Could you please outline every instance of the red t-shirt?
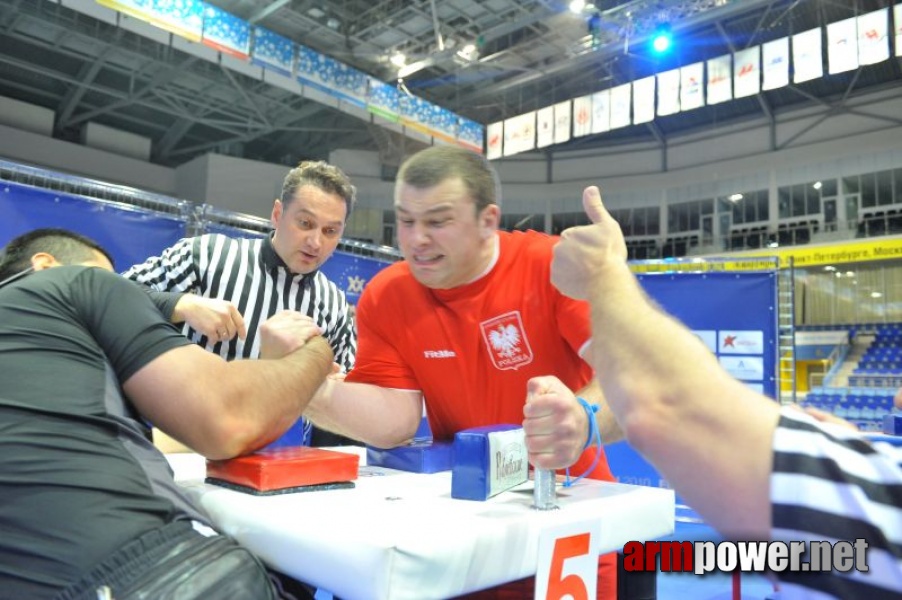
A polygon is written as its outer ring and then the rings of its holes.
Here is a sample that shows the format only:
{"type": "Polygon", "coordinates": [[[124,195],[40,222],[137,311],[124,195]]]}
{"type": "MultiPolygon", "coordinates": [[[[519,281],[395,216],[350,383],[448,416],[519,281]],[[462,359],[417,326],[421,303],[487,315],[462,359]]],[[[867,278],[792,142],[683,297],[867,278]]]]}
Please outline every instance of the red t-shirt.
{"type": "MultiPolygon", "coordinates": [[[[588,304],[563,296],[549,281],[552,250],[558,238],[531,231],[510,233],[498,231],[499,255],[491,271],[472,283],[448,290],[433,290],[422,285],[413,278],[406,262],[397,262],[377,274],[365,288],[357,308],[358,346],[355,366],[346,381],[376,384],[382,387],[422,391],[431,429],[436,440],[451,440],[458,431],[473,427],[508,423],[521,426],[528,379],[536,376],[555,375],[574,392],[586,386],[594,375],[591,368],[579,357],[578,351],[591,339],[591,328],[588,304]]],[[[613,480],[603,456],[592,476],[599,479],[613,480]]]]}

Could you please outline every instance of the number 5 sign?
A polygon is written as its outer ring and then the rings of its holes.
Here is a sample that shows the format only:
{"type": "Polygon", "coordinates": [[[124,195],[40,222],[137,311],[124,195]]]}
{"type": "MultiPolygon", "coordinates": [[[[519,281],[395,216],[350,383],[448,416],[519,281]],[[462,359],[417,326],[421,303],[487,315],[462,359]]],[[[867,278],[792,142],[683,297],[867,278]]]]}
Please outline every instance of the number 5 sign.
{"type": "Polygon", "coordinates": [[[567,524],[543,531],[539,542],[536,579],[535,584],[535,600],[592,600],[596,598],[598,558],[595,541],[598,520],[587,521],[567,524]]]}

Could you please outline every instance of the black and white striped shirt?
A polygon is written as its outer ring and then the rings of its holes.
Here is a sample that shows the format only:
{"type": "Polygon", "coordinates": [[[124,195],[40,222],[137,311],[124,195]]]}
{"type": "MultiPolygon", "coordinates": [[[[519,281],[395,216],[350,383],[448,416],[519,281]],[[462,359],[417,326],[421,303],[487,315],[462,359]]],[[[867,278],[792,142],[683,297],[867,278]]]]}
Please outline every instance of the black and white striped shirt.
{"type": "Polygon", "coordinates": [[[235,239],[219,234],[208,234],[197,237],[183,239],[156,256],[130,268],[124,276],[160,291],[185,292],[232,302],[244,318],[247,331],[246,341],[236,337],[224,343],[210,340],[186,324],[183,332],[189,339],[228,360],[236,358],[257,358],[260,353],[259,328],[266,319],[281,310],[295,310],[313,318],[332,347],[336,361],[346,373],[353,367],[356,348],[356,329],[344,293],[320,271],[304,275],[293,274],[274,250],[270,236],[260,239],[235,239]]]}
{"type": "Polygon", "coordinates": [[[770,482],[773,517],[772,539],[783,541],[852,541],[863,537],[867,542],[866,559],[869,572],[858,571],[819,573],[781,573],[781,597],[790,598],[875,600],[902,597],[902,449],[883,442],[872,442],[851,430],[823,426],[801,413],[784,410],[774,437],[774,464],[770,482]]]}

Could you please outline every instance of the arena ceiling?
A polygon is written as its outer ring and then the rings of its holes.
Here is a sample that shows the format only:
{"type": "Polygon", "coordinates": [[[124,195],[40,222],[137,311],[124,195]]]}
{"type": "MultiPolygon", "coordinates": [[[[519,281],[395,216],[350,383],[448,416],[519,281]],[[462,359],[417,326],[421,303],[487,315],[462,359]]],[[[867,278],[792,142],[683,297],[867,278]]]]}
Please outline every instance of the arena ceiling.
{"type": "MultiPolygon", "coordinates": [[[[411,67],[402,82],[410,92],[480,123],[486,124],[678,66],[710,58],[894,4],[887,0],[598,0],[594,5],[600,19],[594,43],[584,14],[573,14],[564,0],[206,0],[213,5],[388,82],[397,81],[398,71],[390,57],[402,52],[411,67]],[[657,23],[669,22],[675,36],[674,50],[665,58],[652,58],[647,43],[657,23]],[[475,52],[463,52],[469,43],[476,46],[475,52]]],[[[53,109],[56,115],[54,136],[76,142],[89,120],[152,139],[152,161],[173,167],[208,151],[290,165],[302,158],[324,158],[337,148],[376,150],[389,166],[420,143],[362,119],[95,18],[56,0],[0,0],[0,95],[53,109]]],[[[748,119],[775,119],[782,111],[801,106],[819,107],[826,115],[845,110],[845,102],[866,91],[898,86],[902,80],[899,58],[740,99],[573,141],[546,149],[590,148],[635,141],[651,141],[663,145],[674,135],[748,119]]]]}

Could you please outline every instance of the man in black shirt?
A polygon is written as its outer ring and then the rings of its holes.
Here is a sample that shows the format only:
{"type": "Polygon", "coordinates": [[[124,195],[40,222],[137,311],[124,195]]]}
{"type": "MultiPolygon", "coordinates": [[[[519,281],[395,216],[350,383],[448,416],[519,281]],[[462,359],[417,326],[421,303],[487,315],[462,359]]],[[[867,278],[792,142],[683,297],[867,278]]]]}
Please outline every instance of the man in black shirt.
{"type": "Polygon", "coordinates": [[[332,367],[333,353],[312,320],[296,313],[279,313],[261,331],[269,360],[227,362],[191,343],[165,321],[141,287],[113,273],[110,256],[91,240],[63,230],[44,228],[11,240],[0,259],[0,525],[0,596],[14,598],[89,597],[126,597],[143,591],[151,597],[164,597],[180,585],[179,593],[194,599],[183,587],[189,579],[197,597],[272,598],[271,583],[259,562],[227,537],[214,535],[202,515],[176,487],[164,457],[150,442],[147,421],[208,458],[228,458],[254,450],[276,439],[297,419],[332,367]],[[149,569],[162,563],[185,576],[167,581],[146,575],[149,569]],[[194,552],[203,559],[187,559],[194,552]]]}

